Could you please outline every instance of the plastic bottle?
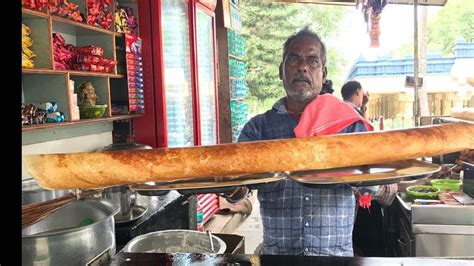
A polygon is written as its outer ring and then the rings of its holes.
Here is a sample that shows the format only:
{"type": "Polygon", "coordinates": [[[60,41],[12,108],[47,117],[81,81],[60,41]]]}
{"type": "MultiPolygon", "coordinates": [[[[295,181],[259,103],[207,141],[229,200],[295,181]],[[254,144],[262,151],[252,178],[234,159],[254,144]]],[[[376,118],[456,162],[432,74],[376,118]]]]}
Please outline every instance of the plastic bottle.
{"type": "Polygon", "coordinates": [[[197,225],[197,229],[195,230],[203,232],[205,231],[204,226],[203,220],[204,220],[203,214],[203,210],[201,205],[198,203],[196,207],[197,216],[196,217],[197,225]]]}
{"type": "Polygon", "coordinates": [[[202,212],[198,212],[197,215],[197,231],[204,232],[205,230],[203,222],[203,214],[202,212]]]}

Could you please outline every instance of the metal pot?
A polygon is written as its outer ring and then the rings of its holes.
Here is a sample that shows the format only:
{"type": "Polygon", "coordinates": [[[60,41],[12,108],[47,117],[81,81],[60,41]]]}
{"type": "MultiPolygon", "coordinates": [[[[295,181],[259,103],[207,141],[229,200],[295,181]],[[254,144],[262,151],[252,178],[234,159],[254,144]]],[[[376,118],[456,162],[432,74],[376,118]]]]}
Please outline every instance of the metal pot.
{"type": "Polygon", "coordinates": [[[49,190],[43,189],[33,180],[26,180],[22,182],[22,205],[42,202],[70,194],[70,190],[49,190]]]}
{"type": "Polygon", "coordinates": [[[103,151],[122,150],[135,150],[152,149],[152,147],[148,145],[135,143],[115,143],[107,146],[102,149],[99,149],[99,151],[103,151]]]}
{"type": "Polygon", "coordinates": [[[214,251],[210,249],[211,247],[208,235],[202,232],[190,230],[167,230],[163,231],[158,231],[145,234],[134,238],[124,247],[123,251],[130,253],[218,253],[222,254],[226,249],[226,245],[224,241],[215,235],[212,235],[214,251]]]}
{"type": "Polygon", "coordinates": [[[114,255],[116,250],[114,216],[118,211],[109,200],[86,199],[71,203],[63,207],[43,220],[22,230],[22,265],[85,265],[99,255],[103,253],[111,257],[114,255]]]}
{"type": "Polygon", "coordinates": [[[132,215],[132,209],[136,202],[136,192],[131,190],[126,186],[113,186],[115,187],[110,187],[103,190],[102,194],[102,198],[111,200],[111,201],[119,210],[115,217],[115,221],[126,221],[131,219],[132,215]]]}

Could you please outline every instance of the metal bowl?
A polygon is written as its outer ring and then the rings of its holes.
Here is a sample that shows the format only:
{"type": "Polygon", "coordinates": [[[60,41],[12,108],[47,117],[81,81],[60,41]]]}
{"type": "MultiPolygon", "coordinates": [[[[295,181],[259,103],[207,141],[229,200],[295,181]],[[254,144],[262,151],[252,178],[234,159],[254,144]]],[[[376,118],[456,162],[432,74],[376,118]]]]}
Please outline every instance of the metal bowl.
{"type": "Polygon", "coordinates": [[[22,261],[23,265],[85,265],[99,255],[107,253],[110,257],[114,255],[116,250],[114,216],[118,211],[110,201],[104,200],[89,199],[73,202],[66,205],[43,220],[23,229],[22,232],[22,261]]]}
{"type": "Polygon", "coordinates": [[[22,205],[25,205],[33,203],[38,203],[53,199],[67,195],[70,193],[70,190],[47,190],[42,188],[33,180],[26,180],[22,182],[22,205]]]}
{"type": "Polygon", "coordinates": [[[211,247],[208,235],[202,232],[190,230],[167,230],[163,231],[158,231],[149,233],[133,238],[124,248],[124,252],[131,253],[218,253],[222,254],[226,249],[226,245],[224,241],[216,236],[212,235],[214,250],[211,250],[211,247]]]}
{"type": "Polygon", "coordinates": [[[107,105],[105,104],[103,105],[79,105],[80,117],[80,119],[87,119],[96,118],[100,118],[105,114],[107,107],[107,105]]]}

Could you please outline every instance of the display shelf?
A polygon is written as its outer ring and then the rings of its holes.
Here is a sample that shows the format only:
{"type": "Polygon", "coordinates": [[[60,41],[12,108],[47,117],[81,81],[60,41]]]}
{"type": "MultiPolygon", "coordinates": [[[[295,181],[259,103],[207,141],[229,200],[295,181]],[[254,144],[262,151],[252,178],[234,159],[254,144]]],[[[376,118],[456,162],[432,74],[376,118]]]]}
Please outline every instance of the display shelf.
{"type": "Polygon", "coordinates": [[[52,75],[56,74],[56,75],[69,73],[71,75],[82,76],[99,77],[120,78],[124,78],[125,76],[124,75],[114,74],[95,72],[78,71],[72,70],[57,70],[47,69],[27,68],[23,68],[22,71],[23,74],[48,74],[52,75]]]}
{"type": "Polygon", "coordinates": [[[141,117],[144,115],[142,114],[130,114],[128,115],[118,115],[110,117],[105,118],[91,119],[82,119],[78,121],[71,122],[53,123],[49,123],[33,125],[27,125],[22,127],[22,132],[31,131],[45,129],[49,129],[66,127],[70,126],[79,125],[98,123],[110,122],[118,120],[131,119],[141,117]]]}

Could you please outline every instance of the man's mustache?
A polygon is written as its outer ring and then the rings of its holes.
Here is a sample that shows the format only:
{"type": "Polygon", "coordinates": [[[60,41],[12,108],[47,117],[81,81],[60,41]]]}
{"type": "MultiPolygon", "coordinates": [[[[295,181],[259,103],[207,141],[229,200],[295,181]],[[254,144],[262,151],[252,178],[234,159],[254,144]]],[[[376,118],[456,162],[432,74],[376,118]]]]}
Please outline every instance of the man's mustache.
{"type": "Polygon", "coordinates": [[[297,82],[303,81],[309,83],[307,84],[311,84],[311,83],[310,79],[307,78],[303,76],[299,76],[301,77],[296,77],[291,81],[292,83],[297,82]]]}

